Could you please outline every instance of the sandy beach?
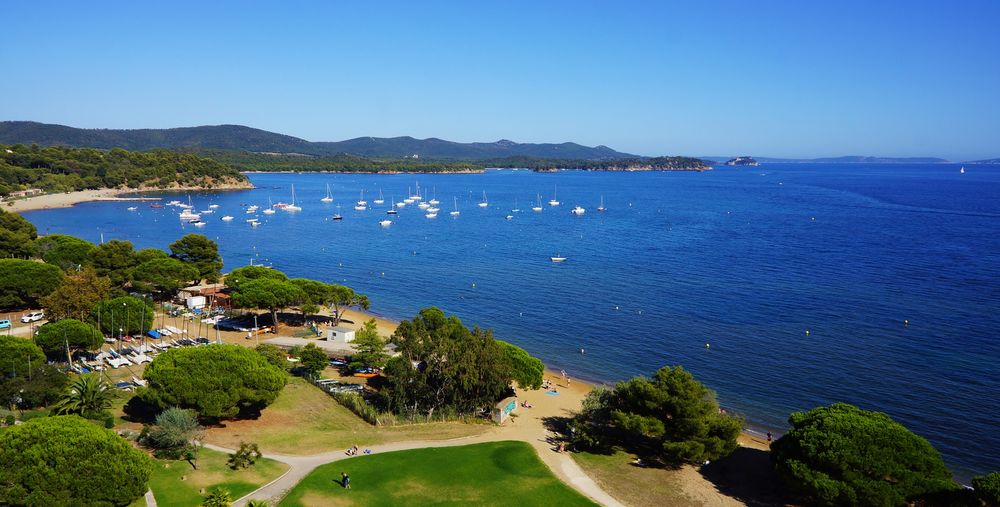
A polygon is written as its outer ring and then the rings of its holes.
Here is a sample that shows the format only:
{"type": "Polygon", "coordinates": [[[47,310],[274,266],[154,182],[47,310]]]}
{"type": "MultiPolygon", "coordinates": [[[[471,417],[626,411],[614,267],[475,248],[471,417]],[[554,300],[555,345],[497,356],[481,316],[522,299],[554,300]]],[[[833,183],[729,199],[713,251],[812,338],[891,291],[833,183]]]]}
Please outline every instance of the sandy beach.
{"type": "Polygon", "coordinates": [[[146,192],[167,192],[241,190],[254,188],[247,181],[246,185],[225,185],[208,189],[197,187],[181,187],[162,189],[141,188],[137,189],[102,189],[46,194],[20,199],[2,201],[0,205],[5,211],[18,212],[71,207],[80,203],[98,201],[159,201],[159,197],[144,197],[140,195],[130,195],[146,192]]]}

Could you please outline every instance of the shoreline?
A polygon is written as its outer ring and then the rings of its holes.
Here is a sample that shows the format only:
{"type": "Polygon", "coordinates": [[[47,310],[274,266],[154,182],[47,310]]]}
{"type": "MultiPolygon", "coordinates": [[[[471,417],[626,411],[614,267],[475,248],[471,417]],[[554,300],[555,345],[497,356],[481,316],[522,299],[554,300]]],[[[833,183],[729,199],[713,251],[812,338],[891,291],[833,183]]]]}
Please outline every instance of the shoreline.
{"type": "Polygon", "coordinates": [[[108,201],[137,202],[162,200],[157,197],[145,197],[140,194],[206,191],[226,191],[249,190],[254,188],[252,184],[244,185],[237,185],[224,185],[210,188],[196,187],[175,187],[163,189],[149,188],[124,189],[118,188],[113,189],[109,188],[45,194],[19,199],[7,201],[2,201],[2,207],[5,211],[17,213],[50,209],[69,208],[81,203],[90,202],[108,201]]]}

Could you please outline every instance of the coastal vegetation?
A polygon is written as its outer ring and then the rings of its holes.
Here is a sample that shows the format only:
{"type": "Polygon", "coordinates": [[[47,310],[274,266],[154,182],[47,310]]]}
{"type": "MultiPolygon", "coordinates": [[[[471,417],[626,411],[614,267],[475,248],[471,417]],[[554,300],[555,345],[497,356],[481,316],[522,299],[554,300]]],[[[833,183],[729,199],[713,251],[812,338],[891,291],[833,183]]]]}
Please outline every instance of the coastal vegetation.
{"type": "Polygon", "coordinates": [[[357,505],[434,505],[453,502],[465,505],[595,505],[591,501],[557,479],[525,442],[502,441],[464,446],[417,449],[358,457],[321,466],[307,476],[287,494],[278,506],[333,505],[348,500],[357,505]],[[348,490],[335,480],[343,470],[349,471],[352,488],[348,490]]]}
{"type": "Polygon", "coordinates": [[[40,299],[50,294],[63,282],[63,271],[55,266],[29,260],[13,259],[0,259],[0,309],[10,309],[38,307],[40,299]]]}
{"type": "Polygon", "coordinates": [[[370,173],[453,173],[482,172],[485,167],[475,162],[430,160],[407,158],[367,158],[345,154],[339,154],[331,156],[309,156],[298,154],[264,153],[213,150],[194,152],[201,156],[206,157],[231,166],[241,171],[317,172],[370,173]]]}
{"type": "Polygon", "coordinates": [[[574,169],[594,171],[638,171],[661,170],[710,170],[713,163],[696,158],[679,156],[664,156],[662,157],[637,157],[594,159],[564,159],[525,157],[510,157],[489,159],[477,161],[484,166],[492,168],[527,168],[541,171],[563,169],[574,169]]]}
{"type": "Polygon", "coordinates": [[[246,177],[226,164],[191,154],[165,150],[157,150],[146,152],[132,152],[121,149],[101,150],[89,148],[46,147],[19,145],[0,145],[0,196],[6,196],[15,191],[36,188],[46,192],[66,192],[80,190],[107,188],[136,189],[162,189],[180,187],[212,188],[217,186],[248,185],[246,177]]]}
{"type": "Polygon", "coordinates": [[[265,358],[251,349],[234,345],[209,345],[203,347],[171,349],[160,354],[145,368],[144,377],[150,385],[139,396],[143,401],[163,409],[171,407],[190,408],[202,419],[213,420],[232,418],[241,414],[256,414],[275,400],[287,381],[285,372],[269,363],[265,358]]]}
{"type": "Polygon", "coordinates": [[[821,407],[802,413],[794,413],[788,418],[792,429],[772,444],[772,459],[780,476],[790,488],[812,505],[903,505],[917,498],[958,489],[938,452],[925,439],[914,434],[884,413],[865,411],[847,404],[839,403],[826,407],[821,407]]]}
{"type": "Polygon", "coordinates": [[[17,506],[22,505],[88,505],[109,507],[127,505],[145,493],[152,468],[148,457],[113,432],[101,428],[77,416],[58,416],[37,419],[0,431],[0,482],[0,504],[17,506]]]}
{"type": "Polygon", "coordinates": [[[189,507],[201,505],[206,496],[201,492],[216,488],[226,490],[231,498],[240,498],[276,478],[287,470],[287,465],[270,459],[262,458],[256,461],[253,467],[235,470],[229,466],[228,457],[226,453],[204,448],[198,452],[198,468],[194,469],[186,463],[167,459],[155,459],[152,464],[152,473],[148,482],[159,507],[189,507]]]}
{"type": "Polygon", "coordinates": [[[652,378],[638,377],[617,384],[612,388],[596,388],[587,395],[581,411],[571,423],[574,444],[582,449],[608,453],[621,449],[641,456],[648,461],[658,461],[671,466],[686,463],[699,463],[730,455],[737,447],[736,440],[742,428],[742,421],[738,418],[721,413],[714,393],[679,366],[660,368],[652,378]]]}
{"type": "Polygon", "coordinates": [[[0,258],[27,258],[35,254],[34,241],[37,237],[37,230],[35,226],[21,215],[0,210],[0,258]]]}
{"type": "Polygon", "coordinates": [[[49,358],[56,359],[67,359],[66,354],[71,355],[75,352],[99,349],[103,343],[103,337],[96,327],[86,322],[70,318],[45,323],[38,330],[34,340],[37,345],[42,349],[49,358]]]}

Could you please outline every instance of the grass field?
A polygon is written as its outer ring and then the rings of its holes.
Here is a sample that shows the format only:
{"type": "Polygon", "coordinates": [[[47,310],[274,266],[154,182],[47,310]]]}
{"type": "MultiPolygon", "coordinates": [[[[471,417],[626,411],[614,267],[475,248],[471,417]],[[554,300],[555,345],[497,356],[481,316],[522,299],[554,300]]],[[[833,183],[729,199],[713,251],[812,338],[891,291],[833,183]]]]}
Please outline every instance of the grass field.
{"type": "Polygon", "coordinates": [[[668,505],[693,505],[695,504],[683,495],[677,475],[663,469],[638,467],[631,464],[635,456],[621,452],[610,455],[593,454],[584,452],[575,452],[570,455],[592,479],[612,496],[629,505],[638,507],[668,505]]]}
{"type": "Polygon", "coordinates": [[[241,441],[257,443],[262,451],[282,454],[307,455],[346,448],[353,445],[368,446],[404,440],[441,440],[479,434],[488,430],[490,425],[458,423],[437,423],[404,425],[392,427],[373,427],[339,404],[330,396],[298,377],[291,377],[287,385],[274,403],[264,410],[260,418],[256,420],[227,421],[224,427],[207,429],[205,441],[229,448],[237,448],[241,441]]]}
{"type": "MultiPolygon", "coordinates": [[[[281,475],[287,468],[286,464],[266,459],[258,460],[255,465],[247,469],[236,471],[229,468],[227,454],[202,448],[199,455],[198,470],[194,470],[186,461],[174,461],[154,460],[153,473],[149,482],[159,507],[190,507],[200,505],[205,496],[200,491],[209,489],[214,486],[219,486],[229,491],[234,500],[256,489],[281,475]]],[[[141,498],[134,505],[146,505],[141,498]]]]}
{"type": "Polygon", "coordinates": [[[505,441],[455,447],[429,448],[357,457],[321,466],[292,489],[279,505],[284,507],[341,505],[388,506],[460,505],[538,505],[555,506],[594,505],[591,501],[559,481],[539,459],[530,445],[522,442],[505,441]],[[342,471],[351,476],[351,489],[344,489],[339,482],[342,471]]]}

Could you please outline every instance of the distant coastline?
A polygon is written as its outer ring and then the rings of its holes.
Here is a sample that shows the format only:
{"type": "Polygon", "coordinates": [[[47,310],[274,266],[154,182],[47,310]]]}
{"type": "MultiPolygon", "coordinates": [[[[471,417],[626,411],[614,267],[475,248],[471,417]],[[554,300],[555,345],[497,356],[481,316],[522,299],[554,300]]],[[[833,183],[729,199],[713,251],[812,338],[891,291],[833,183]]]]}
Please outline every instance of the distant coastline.
{"type": "Polygon", "coordinates": [[[141,194],[164,192],[222,191],[230,191],[249,190],[255,188],[250,182],[241,182],[207,187],[188,187],[180,186],[164,188],[109,188],[45,194],[19,199],[0,201],[3,210],[17,213],[47,209],[68,208],[84,202],[107,201],[156,201],[160,198],[146,197],[141,194]]]}

